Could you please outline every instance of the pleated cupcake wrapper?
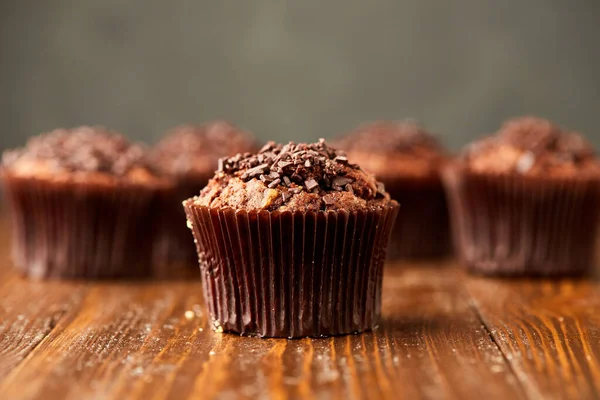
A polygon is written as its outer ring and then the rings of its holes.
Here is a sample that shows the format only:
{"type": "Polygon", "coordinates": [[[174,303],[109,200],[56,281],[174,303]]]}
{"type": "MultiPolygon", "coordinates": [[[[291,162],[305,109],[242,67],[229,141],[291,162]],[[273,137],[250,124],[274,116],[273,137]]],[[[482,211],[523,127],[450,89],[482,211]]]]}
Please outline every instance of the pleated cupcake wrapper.
{"type": "Polygon", "coordinates": [[[161,230],[161,236],[155,252],[157,262],[168,265],[175,264],[180,264],[192,268],[198,268],[196,248],[192,234],[186,226],[186,217],[182,205],[184,200],[198,195],[213,175],[207,176],[197,176],[191,177],[180,182],[174,187],[169,190],[162,193],[158,202],[158,208],[157,212],[160,216],[157,222],[161,230]]]}
{"type": "Polygon", "coordinates": [[[388,251],[390,259],[422,259],[440,257],[450,254],[452,249],[450,233],[448,209],[445,193],[440,179],[416,178],[394,178],[385,180],[386,189],[393,199],[401,204],[402,210],[394,227],[388,251]]]}
{"type": "Polygon", "coordinates": [[[599,184],[597,180],[578,178],[573,179],[473,174],[453,165],[444,171],[444,179],[450,202],[453,227],[457,250],[463,262],[470,270],[486,274],[507,275],[531,275],[546,276],[582,274],[594,266],[595,246],[600,198],[599,184]]]}
{"type": "Polygon", "coordinates": [[[185,207],[197,243],[206,301],[216,329],[246,335],[264,337],[319,337],[360,332],[376,327],[380,315],[383,268],[389,235],[398,211],[397,204],[378,211],[344,212],[250,212],[227,209],[212,209],[194,205],[188,202],[185,207]]]}
{"type": "Polygon", "coordinates": [[[155,191],[141,186],[126,186],[112,187],[88,183],[61,182],[4,176],[5,194],[12,212],[13,226],[13,260],[18,269],[33,278],[101,278],[146,277],[154,275],[159,267],[152,263],[152,246],[155,239],[150,211],[155,191]]]}

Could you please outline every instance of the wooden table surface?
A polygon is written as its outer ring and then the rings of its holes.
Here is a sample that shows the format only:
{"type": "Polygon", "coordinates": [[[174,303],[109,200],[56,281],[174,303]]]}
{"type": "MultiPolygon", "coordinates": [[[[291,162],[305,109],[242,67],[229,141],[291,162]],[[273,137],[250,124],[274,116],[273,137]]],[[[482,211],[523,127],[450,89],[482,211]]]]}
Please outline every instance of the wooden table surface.
{"type": "Polygon", "coordinates": [[[600,284],[594,280],[493,280],[466,275],[450,261],[432,265],[388,265],[384,284],[382,325],[372,333],[324,339],[284,340],[245,338],[210,331],[197,278],[157,282],[29,282],[11,271],[8,253],[8,228],[4,222],[0,230],[0,399],[138,399],[233,398],[272,399],[296,398],[483,399],[588,399],[600,397],[600,284]]]}

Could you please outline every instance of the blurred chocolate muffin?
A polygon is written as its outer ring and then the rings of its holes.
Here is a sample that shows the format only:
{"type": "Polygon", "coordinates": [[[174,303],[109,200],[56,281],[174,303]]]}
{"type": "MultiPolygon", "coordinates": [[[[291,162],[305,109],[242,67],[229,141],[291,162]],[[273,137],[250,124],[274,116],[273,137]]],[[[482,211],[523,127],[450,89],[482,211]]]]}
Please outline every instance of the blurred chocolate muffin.
{"type": "Polygon", "coordinates": [[[153,263],[151,249],[156,239],[151,218],[151,209],[158,195],[168,189],[168,184],[156,174],[146,161],[144,147],[129,142],[120,135],[100,127],[80,127],[72,129],[60,129],[32,138],[23,149],[4,152],[2,162],[2,178],[8,203],[12,209],[13,231],[13,255],[16,266],[24,273],[35,278],[100,278],[147,277],[161,273],[159,266],[153,263]]]}
{"type": "Polygon", "coordinates": [[[399,208],[375,179],[322,141],[310,144],[267,144],[256,154],[245,154],[221,160],[216,175],[198,196],[184,202],[189,224],[197,242],[206,299],[215,329],[262,337],[316,337],[361,332],[375,327],[380,315],[382,270],[390,231],[399,208]]]}
{"type": "Polygon", "coordinates": [[[170,130],[165,136],[152,150],[151,157],[154,164],[162,173],[171,178],[175,185],[175,189],[164,198],[162,213],[163,217],[161,224],[164,228],[160,254],[159,258],[165,263],[181,263],[191,266],[197,266],[197,256],[192,236],[182,223],[186,219],[181,205],[182,201],[199,193],[213,175],[218,166],[218,158],[255,151],[258,147],[252,134],[242,130],[224,121],[214,121],[201,126],[191,125],[183,125],[170,130]]]}
{"type": "Polygon", "coordinates": [[[390,259],[408,259],[438,257],[446,255],[450,252],[451,246],[446,199],[440,177],[440,168],[447,156],[445,151],[435,138],[414,121],[407,120],[399,122],[381,121],[362,125],[352,132],[336,140],[334,146],[346,151],[349,161],[357,163],[367,171],[373,173],[381,181],[392,198],[400,203],[402,210],[395,225],[390,245],[390,259]]]}
{"type": "Polygon", "coordinates": [[[524,117],[507,121],[496,135],[482,139],[468,146],[460,157],[445,168],[444,179],[450,200],[458,250],[467,268],[478,273],[502,275],[539,275],[543,276],[577,274],[588,271],[594,264],[594,252],[600,202],[600,165],[590,144],[580,134],[563,129],[549,121],[533,117],[524,117]]]}

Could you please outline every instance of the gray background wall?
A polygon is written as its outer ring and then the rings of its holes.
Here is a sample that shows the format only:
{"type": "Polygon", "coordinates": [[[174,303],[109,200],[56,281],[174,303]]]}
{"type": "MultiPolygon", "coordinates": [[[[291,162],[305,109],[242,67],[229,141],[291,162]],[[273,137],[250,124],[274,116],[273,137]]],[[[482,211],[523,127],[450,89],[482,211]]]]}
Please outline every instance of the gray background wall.
{"type": "Polygon", "coordinates": [[[507,117],[528,113],[541,115],[588,134],[599,146],[600,82],[600,3],[596,0],[506,0],[502,1],[388,0],[278,0],[163,1],[155,0],[1,0],[0,5],[0,149],[22,144],[27,137],[55,127],[100,123],[146,141],[156,140],[163,130],[182,122],[226,118],[256,132],[261,139],[306,140],[332,136],[365,120],[413,117],[420,119],[453,148],[494,129],[507,117]]]}

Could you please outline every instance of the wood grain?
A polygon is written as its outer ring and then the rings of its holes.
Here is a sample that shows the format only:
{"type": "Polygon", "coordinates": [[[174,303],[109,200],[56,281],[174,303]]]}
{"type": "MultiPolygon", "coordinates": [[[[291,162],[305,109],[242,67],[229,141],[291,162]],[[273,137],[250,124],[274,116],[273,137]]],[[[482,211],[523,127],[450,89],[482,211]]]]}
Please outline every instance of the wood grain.
{"type": "MultiPolygon", "coordinates": [[[[392,388],[394,392],[403,391],[408,387],[418,388],[416,395],[431,398],[523,398],[524,394],[498,348],[490,339],[489,335],[476,314],[471,308],[456,271],[447,265],[440,267],[422,265],[408,268],[400,275],[388,281],[388,286],[394,287],[385,298],[387,319],[384,331],[389,346],[380,346],[381,354],[387,348],[391,349],[393,357],[397,357],[394,366],[398,372],[395,379],[402,376],[402,382],[392,388]]],[[[414,398],[413,394],[407,394],[406,398],[414,398]]]]}
{"type": "Polygon", "coordinates": [[[477,309],[495,341],[502,350],[519,380],[530,398],[564,399],[600,399],[600,286],[595,279],[583,280],[498,280],[470,277],[465,277],[465,283],[477,309]]]}
{"type": "Polygon", "coordinates": [[[30,356],[7,376],[0,390],[10,398],[78,399],[83,398],[141,398],[146,399],[219,398],[463,398],[489,396],[508,398],[524,398],[524,394],[502,355],[470,307],[453,270],[445,268],[420,267],[390,268],[384,290],[384,320],[381,327],[373,333],[316,340],[285,340],[246,338],[212,332],[208,327],[199,282],[181,282],[130,284],[91,284],[81,303],[77,314],[60,320],[58,326],[33,351],[30,356]]]}
{"type": "Polygon", "coordinates": [[[83,285],[66,283],[53,282],[45,283],[28,281],[10,271],[9,226],[5,219],[0,219],[0,287],[0,380],[29,355],[34,348],[42,342],[62,317],[71,310],[75,309],[85,290],[83,285]]]}
{"type": "Polygon", "coordinates": [[[187,398],[220,399],[332,399],[447,399],[514,398],[585,399],[600,398],[600,283],[595,279],[554,281],[496,280],[467,276],[450,262],[427,265],[388,265],[384,282],[382,325],[372,333],[323,339],[284,340],[245,338],[213,332],[209,327],[199,280],[185,279],[157,282],[31,282],[13,273],[8,256],[9,227],[0,218],[0,399],[183,399],[187,398]]]}

